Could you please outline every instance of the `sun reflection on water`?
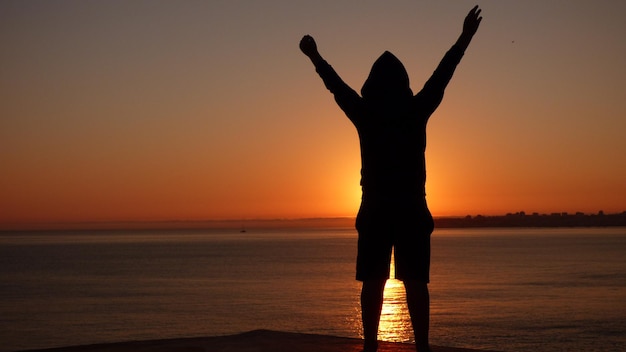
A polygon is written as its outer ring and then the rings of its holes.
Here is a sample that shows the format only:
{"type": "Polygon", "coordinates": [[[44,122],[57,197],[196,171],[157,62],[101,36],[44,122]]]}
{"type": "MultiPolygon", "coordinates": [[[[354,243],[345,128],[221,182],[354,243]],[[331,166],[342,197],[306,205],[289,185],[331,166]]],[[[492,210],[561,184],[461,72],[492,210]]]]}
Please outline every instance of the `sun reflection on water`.
{"type": "MultiPolygon", "coordinates": [[[[393,253],[392,254],[390,272],[390,278],[387,280],[384,291],[384,298],[379,327],[378,335],[378,339],[383,341],[398,342],[404,342],[415,343],[411,322],[406,301],[406,295],[404,285],[402,281],[395,279],[395,269],[393,253]]],[[[360,305],[357,297],[355,297],[355,315],[350,318],[348,324],[354,327],[355,332],[358,332],[359,336],[363,339],[362,330],[360,305]]]]}
{"type": "Polygon", "coordinates": [[[398,342],[414,342],[412,326],[406,302],[406,295],[403,283],[395,278],[394,258],[392,256],[390,272],[390,278],[387,282],[384,291],[384,299],[381,316],[379,330],[379,340],[398,342]]]}

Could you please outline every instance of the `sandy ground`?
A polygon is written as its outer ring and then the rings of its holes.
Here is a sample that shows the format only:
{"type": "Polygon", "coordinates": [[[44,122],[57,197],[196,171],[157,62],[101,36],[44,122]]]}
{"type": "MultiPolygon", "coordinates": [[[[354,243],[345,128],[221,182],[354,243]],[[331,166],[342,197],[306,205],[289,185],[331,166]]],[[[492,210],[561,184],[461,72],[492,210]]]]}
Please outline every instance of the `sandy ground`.
{"type": "MultiPolygon", "coordinates": [[[[257,330],[236,335],[194,338],[155,340],[79,346],[66,347],[31,351],[62,352],[162,352],[360,352],[362,348],[362,340],[358,339],[309,334],[292,333],[263,330],[257,330]]],[[[411,344],[380,342],[379,352],[415,352],[415,346],[411,344]]],[[[432,352],[478,352],[478,350],[432,346],[432,352]]]]}

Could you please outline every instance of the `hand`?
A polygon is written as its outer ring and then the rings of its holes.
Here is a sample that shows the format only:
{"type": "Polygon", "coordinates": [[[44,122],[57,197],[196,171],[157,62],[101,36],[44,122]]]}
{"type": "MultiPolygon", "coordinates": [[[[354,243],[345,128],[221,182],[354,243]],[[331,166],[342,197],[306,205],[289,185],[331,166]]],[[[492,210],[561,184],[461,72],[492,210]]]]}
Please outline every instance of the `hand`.
{"type": "Polygon", "coordinates": [[[472,8],[464,20],[463,29],[463,35],[473,36],[476,32],[479,26],[482,19],[480,15],[481,9],[480,10],[477,4],[473,9],[472,8]]]}
{"type": "Polygon", "coordinates": [[[311,58],[312,57],[319,55],[318,52],[316,43],[313,37],[309,35],[305,35],[301,40],[299,46],[302,52],[307,56],[311,58]]]}

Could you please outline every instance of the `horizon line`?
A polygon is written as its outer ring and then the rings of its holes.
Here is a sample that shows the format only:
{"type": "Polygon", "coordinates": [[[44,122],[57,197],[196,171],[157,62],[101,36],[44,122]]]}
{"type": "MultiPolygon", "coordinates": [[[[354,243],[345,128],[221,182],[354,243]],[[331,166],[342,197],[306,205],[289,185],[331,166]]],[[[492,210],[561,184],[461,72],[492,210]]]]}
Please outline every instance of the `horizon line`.
{"type": "MultiPolygon", "coordinates": [[[[301,217],[243,218],[208,219],[179,219],[157,220],[96,220],[74,221],[47,221],[13,222],[0,223],[0,232],[15,231],[98,230],[121,230],[126,229],[130,230],[171,229],[236,228],[255,227],[268,227],[272,224],[281,223],[282,227],[301,227],[308,225],[318,227],[322,221],[326,225],[342,227],[347,226],[346,221],[354,221],[357,216],[318,216],[316,217],[301,217]]],[[[545,213],[533,212],[529,213],[522,211],[513,213],[497,214],[455,215],[433,216],[434,219],[455,219],[483,217],[522,216],[570,216],[619,215],[626,214],[626,210],[621,212],[605,212],[601,210],[595,213],[575,212],[553,212],[545,213]]]]}

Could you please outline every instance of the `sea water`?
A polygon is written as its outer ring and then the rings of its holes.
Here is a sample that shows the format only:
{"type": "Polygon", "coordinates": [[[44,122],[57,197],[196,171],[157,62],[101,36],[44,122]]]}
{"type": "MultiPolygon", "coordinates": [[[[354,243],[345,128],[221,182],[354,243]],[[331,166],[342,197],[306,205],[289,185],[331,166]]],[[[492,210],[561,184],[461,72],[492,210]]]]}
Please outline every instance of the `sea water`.
{"type": "MultiPolygon", "coordinates": [[[[360,284],[353,279],[356,251],[356,232],[351,228],[310,230],[298,229],[259,230],[250,229],[245,234],[235,230],[21,232],[0,234],[0,351],[137,340],[222,335],[264,329],[354,337],[361,337],[359,297],[360,284]]],[[[431,279],[431,344],[508,351],[626,351],[626,228],[496,229],[438,229],[433,233],[431,279]]],[[[382,340],[411,342],[413,338],[402,283],[391,278],[387,284],[379,336],[382,340]]]]}

